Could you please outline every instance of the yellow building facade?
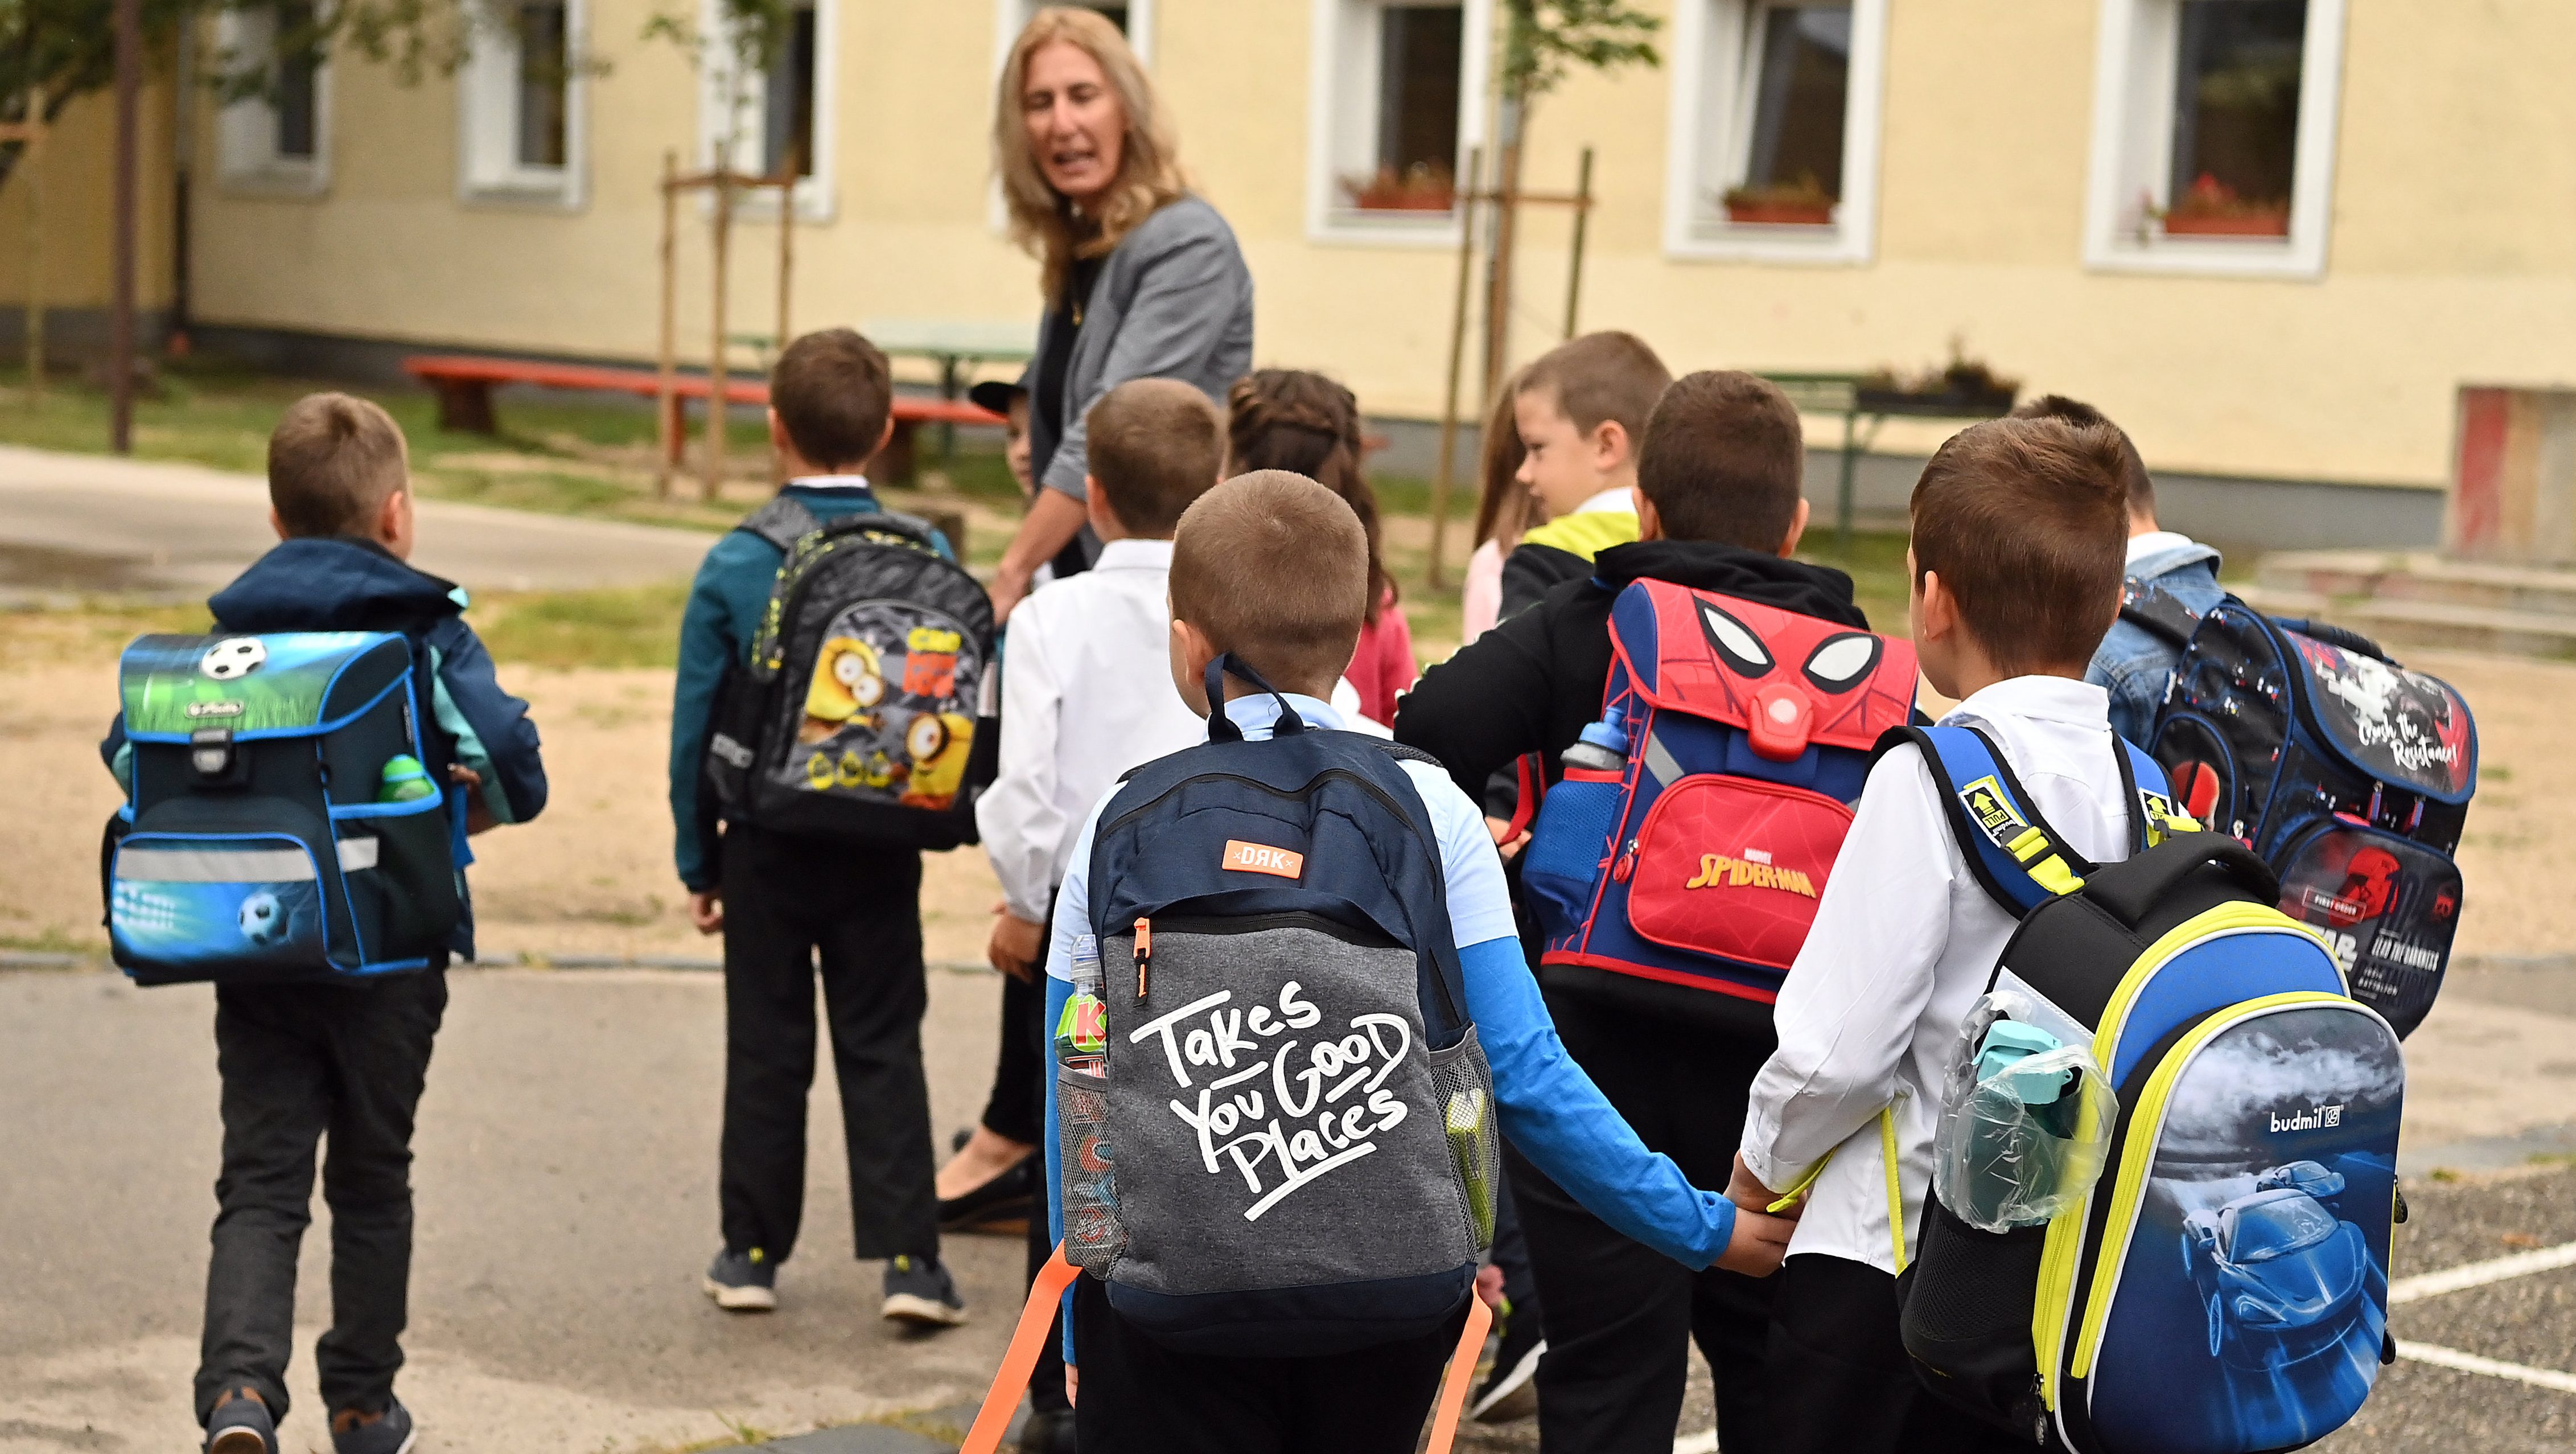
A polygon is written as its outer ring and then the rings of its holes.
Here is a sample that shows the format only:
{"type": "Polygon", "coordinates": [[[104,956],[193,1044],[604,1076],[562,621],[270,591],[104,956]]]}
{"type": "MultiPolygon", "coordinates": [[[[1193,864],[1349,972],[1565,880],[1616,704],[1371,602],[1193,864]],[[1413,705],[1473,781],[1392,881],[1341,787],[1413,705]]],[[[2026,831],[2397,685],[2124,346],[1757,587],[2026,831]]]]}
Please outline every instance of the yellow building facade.
{"type": "MultiPolygon", "coordinates": [[[[1674,366],[1830,371],[1935,365],[1956,345],[2036,390],[2091,399],[2128,426],[2159,473],[2433,488],[2447,479],[2456,385],[2576,378],[2576,93],[2555,80],[2555,58],[2576,52],[2576,8],[2556,0],[1656,0],[1663,64],[1571,78],[1529,117],[1525,186],[1562,191],[1589,146],[1595,192],[1579,300],[1582,327],[1635,330],[1674,366]]],[[[501,36],[458,76],[403,86],[383,69],[344,59],[318,72],[298,114],[201,104],[188,129],[190,320],[198,329],[643,361],[656,351],[661,165],[709,161],[732,113],[736,163],[756,171],[798,147],[814,171],[797,193],[796,327],[900,317],[1034,323],[1037,267],[1003,237],[989,167],[995,74],[1029,0],[814,0],[783,61],[728,113],[723,59],[645,36],[645,0],[573,0],[542,10],[536,42],[501,36]],[[545,93],[515,50],[556,44],[599,62],[545,93]]],[[[1259,359],[1336,373],[1380,416],[1436,417],[1448,358],[1458,225],[1448,211],[1362,206],[1371,174],[1439,192],[1467,150],[1492,138],[1491,0],[1136,0],[1117,8],[1156,79],[1197,186],[1234,224],[1257,278],[1259,359]]],[[[1513,356],[1552,343],[1565,312],[1568,219],[1533,208],[1520,228],[1513,356]]],[[[774,303],[774,231],[754,206],[735,231],[730,308],[736,328],[765,331],[774,303]]],[[[710,298],[705,211],[689,206],[680,233],[682,358],[704,359],[710,298]]],[[[55,167],[60,204],[103,209],[102,168],[55,167]]],[[[166,208],[146,254],[148,301],[169,297],[166,208]]],[[[65,287],[103,295],[93,246],[65,287]]],[[[86,147],[104,140],[95,102],[74,120],[86,147]]],[[[1939,432],[1891,428],[1885,443],[1920,449],[1939,432]]],[[[0,243],[0,301],[16,288],[0,243]]],[[[0,240],[17,219],[0,195],[0,240]]]]}

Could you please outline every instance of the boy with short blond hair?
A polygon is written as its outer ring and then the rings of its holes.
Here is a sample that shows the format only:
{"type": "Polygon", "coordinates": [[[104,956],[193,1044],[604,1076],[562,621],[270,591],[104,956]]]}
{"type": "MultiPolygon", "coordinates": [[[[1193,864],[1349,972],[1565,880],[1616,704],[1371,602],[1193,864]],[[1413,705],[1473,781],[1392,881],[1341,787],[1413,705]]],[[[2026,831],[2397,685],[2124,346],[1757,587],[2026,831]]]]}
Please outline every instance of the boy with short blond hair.
{"type": "MultiPolygon", "coordinates": [[[[942,1179],[961,1183],[942,1207],[970,1208],[978,1191],[998,1184],[1029,1156],[1041,1134],[1046,1032],[1037,976],[1047,918],[1083,817],[1125,771],[1202,739],[1204,724],[1166,687],[1172,533],[1186,508],[1216,484],[1224,453],[1222,421],[1208,399],[1190,384],[1144,378],[1112,389],[1087,413],[1086,510],[1102,551],[1089,568],[1038,588],[1012,614],[1003,666],[1000,773],[977,804],[978,831],[1004,895],[988,946],[988,960],[1004,974],[1004,1040],[991,1099],[981,1121],[942,1179]]],[[[1032,1416],[1021,1445],[1032,1451],[1071,1446],[1060,1363],[1043,1357],[1032,1379],[1032,1416]]],[[[1031,1218],[1031,1275],[1047,1255],[1043,1218],[1031,1218]]]]}
{"type": "MultiPolygon", "coordinates": [[[[1723,1212],[1666,1158],[1648,1151],[1559,1045],[1521,957],[1498,857],[1475,807],[1438,767],[1372,743],[1362,750],[1389,753],[1431,830],[1447,921],[1419,926],[1454,947],[1466,1014],[1488,1063],[1503,1130],[1529,1159],[1603,1216],[1689,1267],[1718,1262],[1761,1276],[1780,1224],[1758,1213],[1723,1212]]],[[[1181,520],[1172,555],[1169,671],[1193,712],[1220,713],[1246,743],[1269,742],[1287,709],[1311,732],[1339,738],[1346,722],[1325,700],[1357,639],[1368,601],[1365,533],[1349,506],[1318,482],[1282,471],[1262,471],[1229,480],[1194,503],[1181,520]],[[1232,662],[1221,700],[1210,700],[1207,675],[1221,656],[1232,662]]],[[[1073,1295],[1081,1447],[1103,1449],[1270,1449],[1292,1454],[1392,1454],[1413,1449],[1465,1311],[1463,1282],[1456,1311],[1431,1331],[1303,1357],[1181,1352],[1135,1325],[1096,1278],[1084,1277],[1073,1295]]],[[[1093,934],[1094,843],[1115,788],[1095,807],[1075,844],[1053,922],[1048,985],[1051,1017],[1070,1001],[1076,941],[1093,934]]],[[[1062,1228],[1062,1189],[1050,1134],[1050,1218],[1062,1228]]],[[[1287,877],[1330,871],[1302,856],[1287,877]]],[[[1122,1165],[1145,1166],[1138,1147],[1121,1147],[1122,1165]]],[[[1235,755],[1236,771],[1255,771],[1256,756],[1235,755]]],[[[1322,972],[1306,976],[1308,994],[1321,996],[1322,972]]],[[[1096,887],[1114,903],[1126,880],[1096,887]]],[[[1131,1054],[1124,1032],[1108,1054],[1131,1054]]],[[[1210,1161],[1211,1186],[1231,1180],[1210,1161]]],[[[1145,839],[1135,851],[1155,855],[1158,840],[1145,839]]]]}
{"type": "MultiPolygon", "coordinates": [[[[224,1134],[195,1399],[209,1454],[279,1454],[300,1239],[309,1221],[317,1142],[324,1146],[323,1195],[332,1213],[332,1325],[315,1350],[334,1454],[394,1454],[411,1447],[415,1420],[392,1390],[402,1359],[413,1229],[410,1143],[434,1039],[447,1001],[444,967],[473,957],[471,903],[461,902],[457,927],[425,967],[351,983],[217,983],[215,1029],[224,1134]]],[[[459,897],[464,895],[465,834],[534,818],[546,803],[547,782],[527,704],[501,690],[484,646],[462,619],[465,591],[409,565],[417,531],[402,431],[377,404],[337,392],[311,394],[287,408],[268,444],[271,520],[281,542],[207,603],[220,633],[383,631],[407,636],[431,683],[421,728],[430,761],[451,763],[445,784],[459,897]]],[[[121,714],[101,747],[111,771],[130,786],[132,751],[121,714]]]]}
{"type": "MultiPolygon", "coordinates": [[[[1740,1206],[1772,1206],[1794,1188],[1803,1196],[1774,1315],[1769,1447],[1790,1454],[1851,1454],[2027,1448],[2027,1441],[1979,1424],[1918,1388],[1899,1334],[1896,1276],[1910,1256],[1928,1189],[1946,1058],[2016,922],[1976,885],[1945,815],[1944,792],[1915,744],[1891,747],[1872,769],[1844,849],[1774,1011],[1780,1045],[1756,1077],[1730,1193],[1740,1206]],[[1899,1165],[1884,1165],[1881,1116],[1899,1165]]],[[[1931,459],[1913,493],[1910,620],[1922,671],[1934,690],[1959,701],[1942,723],[1977,726],[1996,742],[2036,808],[2075,852],[2101,864],[2128,856],[2131,806],[2103,689],[2082,679],[2093,647],[2118,608],[2126,525],[2121,443],[2112,429],[2045,418],[1980,423],[1954,437],[1931,459]]]]}

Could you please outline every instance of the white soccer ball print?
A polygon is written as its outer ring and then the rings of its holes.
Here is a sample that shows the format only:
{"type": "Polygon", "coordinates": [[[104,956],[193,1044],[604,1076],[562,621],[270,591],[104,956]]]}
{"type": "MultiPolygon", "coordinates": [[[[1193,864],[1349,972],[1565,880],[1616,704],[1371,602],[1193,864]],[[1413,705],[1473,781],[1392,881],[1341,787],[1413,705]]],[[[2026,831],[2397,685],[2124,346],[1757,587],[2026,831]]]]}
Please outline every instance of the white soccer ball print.
{"type": "Polygon", "coordinates": [[[283,941],[287,931],[287,915],[284,907],[274,893],[263,890],[251,894],[242,901],[239,911],[239,925],[244,938],[253,945],[268,946],[283,941]]]}
{"type": "Polygon", "coordinates": [[[226,681],[243,677],[264,664],[267,655],[264,643],[254,637],[236,637],[220,641],[208,648],[201,660],[199,669],[205,675],[215,680],[226,681]]]}

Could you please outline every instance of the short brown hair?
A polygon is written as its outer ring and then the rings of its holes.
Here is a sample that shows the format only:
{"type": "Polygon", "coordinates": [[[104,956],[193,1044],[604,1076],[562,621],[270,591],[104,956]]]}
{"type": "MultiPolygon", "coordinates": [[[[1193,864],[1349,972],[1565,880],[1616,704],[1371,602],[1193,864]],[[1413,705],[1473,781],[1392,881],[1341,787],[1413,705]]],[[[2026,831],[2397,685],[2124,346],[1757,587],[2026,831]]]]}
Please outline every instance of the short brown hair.
{"type": "Polygon", "coordinates": [[[2122,478],[2127,491],[2127,509],[2133,517],[2152,519],[2156,513],[2153,481],[2132,439],[2095,406],[2061,395],[2049,394],[2024,403],[2012,411],[2013,418],[2055,418],[2080,427],[2097,426],[2110,429],[2117,439],[2122,456],[2122,478]]]}
{"type": "Polygon", "coordinates": [[[1091,476],[1119,523],[1135,536],[1169,539],[1189,505],[1214,486],[1224,462],[1223,425],[1212,402],[1194,386],[1170,378],[1133,379],[1109,391],[1086,414],[1086,462],[1091,476]]]}
{"type": "Polygon", "coordinates": [[[771,372],[770,403],[790,441],[808,462],[823,468],[860,467],[874,455],[885,435],[893,396],[887,358],[863,336],[845,327],[800,335],[781,353],[771,372]]]}
{"type": "Polygon", "coordinates": [[[1651,414],[1640,444],[1637,485],[1659,515],[1665,535],[1676,539],[1719,542],[1762,552],[1778,551],[1786,541],[1803,494],[1805,454],[1802,425],[1795,409],[1777,385],[1748,373],[1703,370],[1672,383],[1651,414]]]}
{"type": "Polygon", "coordinates": [[[1233,654],[1282,689],[1323,696],[1350,663],[1366,613],[1368,577],[1365,536],[1357,516],[1339,496],[1312,479],[1285,470],[1263,470],[1235,477],[1213,488],[1187,509],[1177,529],[1169,582],[1172,616],[1197,628],[1219,649],[1233,654]]]}
{"type": "Polygon", "coordinates": [[[1557,407],[1583,435],[1590,435],[1604,420],[1619,422],[1633,445],[1646,431],[1650,415],[1673,376],[1647,343],[1627,332],[1608,331],[1583,335],[1555,347],[1525,367],[1516,394],[1544,391],[1553,396],[1557,407]]]}
{"type": "Polygon", "coordinates": [[[2118,611],[2128,530],[2117,433],[2106,425],[2081,426],[2052,418],[2009,418],[1976,424],[1954,436],[1928,462],[1911,496],[1915,587],[1926,572],[1938,572],[1957,602],[1963,624],[2000,669],[2014,675],[2087,663],[2118,611]]]}
{"type": "Polygon", "coordinates": [[[364,536],[387,499],[408,488],[407,445],[400,428],[379,405],[344,393],[325,392],[306,395],[288,407],[269,439],[267,468],[272,506],[286,535],[297,537],[364,536]]]}

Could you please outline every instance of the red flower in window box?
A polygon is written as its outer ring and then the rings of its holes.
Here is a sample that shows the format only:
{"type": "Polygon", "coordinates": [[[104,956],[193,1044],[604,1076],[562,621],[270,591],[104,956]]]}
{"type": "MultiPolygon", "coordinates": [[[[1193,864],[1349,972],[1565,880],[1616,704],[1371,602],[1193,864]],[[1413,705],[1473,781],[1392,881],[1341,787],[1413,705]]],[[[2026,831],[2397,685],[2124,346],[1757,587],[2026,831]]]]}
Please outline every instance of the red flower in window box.
{"type": "Polygon", "coordinates": [[[2288,237],[2290,204],[2286,199],[2250,201],[2208,173],[2203,173],[2176,203],[2156,215],[2166,236],[2202,236],[2284,238],[2288,237]]]}
{"type": "Polygon", "coordinates": [[[1401,172],[1391,166],[1383,166],[1371,177],[1344,177],[1340,184],[1352,208],[1364,211],[1447,212],[1454,208],[1455,182],[1448,170],[1418,163],[1401,172]]]}

